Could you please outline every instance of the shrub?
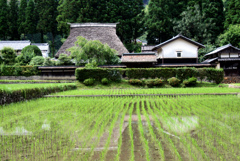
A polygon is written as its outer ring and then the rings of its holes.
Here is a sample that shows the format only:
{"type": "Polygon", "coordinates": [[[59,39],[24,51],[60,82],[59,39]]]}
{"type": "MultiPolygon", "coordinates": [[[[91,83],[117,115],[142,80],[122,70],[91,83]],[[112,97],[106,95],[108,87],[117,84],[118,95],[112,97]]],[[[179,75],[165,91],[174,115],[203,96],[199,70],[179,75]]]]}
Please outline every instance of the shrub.
{"type": "Polygon", "coordinates": [[[39,74],[39,70],[38,69],[36,66],[19,66],[15,65],[13,66],[9,66],[2,64],[1,63],[0,70],[0,76],[28,76],[37,75],[39,74]]]}
{"type": "Polygon", "coordinates": [[[157,86],[162,86],[163,82],[161,79],[158,78],[154,80],[154,85],[157,86]]]}
{"type": "Polygon", "coordinates": [[[41,56],[36,56],[35,58],[34,56],[30,62],[30,65],[32,65],[35,66],[33,65],[38,66],[42,66],[44,62],[44,58],[41,56]]]}
{"type": "Polygon", "coordinates": [[[91,78],[84,80],[84,82],[83,82],[86,86],[90,86],[94,84],[95,83],[95,79],[91,78]]]}
{"type": "Polygon", "coordinates": [[[73,62],[71,61],[71,57],[66,55],[67,54],[60,54],[58,59],[57,64],[58,66],[73,65],[73,62]]]}
{"type": "Polygon", "coordinates": [[[124,69],[118,69],[112,68],[108,69],[104,68],[95,68],[91,69],[81,68],[77,68],[75,72],[75,77],[76,75],[77,80],[82,81],[89,78],[93,78],[98,81],[100,81],[104,78],[106,78],[110,81],[117,82],[121,81],[122,76],[124,69]]]}
{"type": "Polygon", "coordinates": [[[17,64],[24,65],[29,64],[32,58],[36,56],[34,52],[26,51],[25,53],[21,53],[18,57],[17,55],[16,61],[19,63],[17,64]]]}
{"type": "Polygon", "coordinates": [[[52,61],[50,60],[52,59],[48,57],[44,59],[43,67],[44,66],[54,66],[55,63],[52,61]]]}
{"type": "Polygon", "coordinates": [[[4,47],[1,51],[1,56],[4,63],[7,64],[11,65],[15,63],[15,59],[17,56],[15,51],[13,51],[15,50],[9,47],[4,47]]]}
{"type": "Polygon", "coordinates": [[[180,85],[180,80],[178,78],[174,77],[168,79],[168,83],[172,86],[175,87],[180,85]]]}
{"type": "Polygon", "coordinates": [[[21,50],[21,54],[25,55],[27,53],[34,53],[36,57],[37,56],[42,56],[42,52],[41,51],[37,46],[33,45],[29,45],[25,47],[24,47],[22,51],[21,50]]]}
{"type": "Polygon", "coordinates": [[[177,68],[176,71],[176,77],[182,81],[191,77],[195,77],[197,75],[197,71],[196,68],[189,68],[185,67],[183,68],[177,68]]]}
{"type": "Polygon", "coordinates": [[[188,87],[193,86],[195,86],[197,83],[197,78],[193,77],[189,78],[188,80],[184,80],[183,83],[184,85],[188,87]]]}
{"type": "Polygon", "coordinates": [[[208,80],[213,81],[218,84],[222,82],[224,78],[224,73],[223,69],[217,69],[211,68],[207,68],[206,71],[206,75],[208,80]]]}
{"type": "Polygon", "coordinates": [[[144,85],[144,82],[142,80],[136,79],[130,79],[129,82],[131,85],[140,85],[138,86],[143,85],[144,85]]]}
{"type": "Polygon", "coordinates": [[[146,83],[147,87],[152,88],[153,87],[155,83],[154,84],[155,80],[153,79],[149,79],[145,81],[145,85],[146,83]]]}
{"type": "Polygon", "coordinates": [[[103,78],[101,81],[101,83],[105,85],[109,84],[109,80],[107,78],[103,78]]]}

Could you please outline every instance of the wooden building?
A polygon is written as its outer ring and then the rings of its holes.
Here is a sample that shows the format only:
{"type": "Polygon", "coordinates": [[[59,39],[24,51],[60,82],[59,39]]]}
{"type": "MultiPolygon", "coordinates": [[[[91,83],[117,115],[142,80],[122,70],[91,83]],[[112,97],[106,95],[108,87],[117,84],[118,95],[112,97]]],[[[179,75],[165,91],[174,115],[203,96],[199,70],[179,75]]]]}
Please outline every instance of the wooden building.
{"type": "Polygon", "coordinates": [[[223,68],[225,73],[225,76],[240,76],[240,49],[231,45],[232,44],[230,44],[220,47],[204,56],[208,58],[203,62],[201,63],[205,64],[208,63],[213,64],[217,64],[217,68],[223,68]]]}

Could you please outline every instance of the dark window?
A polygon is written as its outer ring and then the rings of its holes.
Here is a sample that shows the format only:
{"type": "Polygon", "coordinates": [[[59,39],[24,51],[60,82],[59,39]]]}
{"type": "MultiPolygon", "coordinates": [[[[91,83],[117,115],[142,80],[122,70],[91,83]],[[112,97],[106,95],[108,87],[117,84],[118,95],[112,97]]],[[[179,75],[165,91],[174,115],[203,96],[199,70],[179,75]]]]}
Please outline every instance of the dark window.
{"type": "Polygon", "coordinates": [[[181,51],[177,51],[177,57],[181,57],[181,51]]]}

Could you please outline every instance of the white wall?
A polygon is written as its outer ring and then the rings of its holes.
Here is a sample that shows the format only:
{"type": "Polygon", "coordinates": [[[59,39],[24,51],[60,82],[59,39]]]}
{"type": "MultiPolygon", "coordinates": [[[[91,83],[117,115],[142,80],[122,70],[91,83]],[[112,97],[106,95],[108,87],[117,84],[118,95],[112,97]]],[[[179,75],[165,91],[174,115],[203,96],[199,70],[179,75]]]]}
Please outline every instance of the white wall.
{"type": "MultiPolygon", "coordinates": [[[[221,53],[221,58],[229,58],[229,53],[221,53]]],[[[239,57],[238,54],[239,53],[230,53],[230,57],[232,58],[237,57],[239,57]]]]}
{"type": "Polygon", "coordinates": [[[179,38],[163,46],[162,45],[162,50],[158,50],[158,58],[163,58],[161,57],[168,58],[178,58],[177,55],[177,51],[182,51],[181,58],[198,58],[198,46],[195,45],[183,39],[179,38]]]}

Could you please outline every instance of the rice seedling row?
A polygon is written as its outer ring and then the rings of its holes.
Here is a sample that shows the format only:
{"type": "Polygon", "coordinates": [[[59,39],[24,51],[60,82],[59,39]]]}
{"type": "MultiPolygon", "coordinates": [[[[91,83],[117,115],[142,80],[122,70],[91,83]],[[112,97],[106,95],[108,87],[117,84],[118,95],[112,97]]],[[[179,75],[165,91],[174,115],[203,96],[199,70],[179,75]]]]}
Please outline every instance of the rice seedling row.
{"type": "Polygon", "coordinates": [[[58,93],[52,94],[55,95],[61,96],[72,95],[117,95],[128,95],[147,94],[188,94],[207,93],[240,93],[240,89],[229,88],[225,87],[204,87],[200,88],[160,88],[140,89],[96,89],[80,90],[82,89],[76,90],[66,91],[58,93]]]}
{"type": "Polygon", "coordinates": [[[0,160],[85,160],[89,161],[94,160],[170,160],[174,161],[197,160],[239,160],[240,121],[240,98],[236,96],[192,96],[169,98],[171,97],[154,97],[115,97],[109,98],[105,97],[97,98],[45,98],[2,106],[0,106],[0,160]]]}

